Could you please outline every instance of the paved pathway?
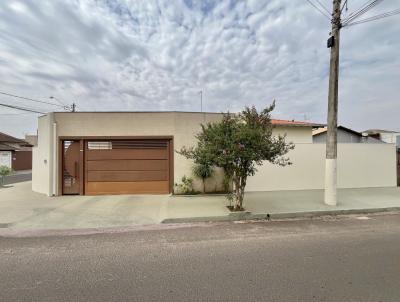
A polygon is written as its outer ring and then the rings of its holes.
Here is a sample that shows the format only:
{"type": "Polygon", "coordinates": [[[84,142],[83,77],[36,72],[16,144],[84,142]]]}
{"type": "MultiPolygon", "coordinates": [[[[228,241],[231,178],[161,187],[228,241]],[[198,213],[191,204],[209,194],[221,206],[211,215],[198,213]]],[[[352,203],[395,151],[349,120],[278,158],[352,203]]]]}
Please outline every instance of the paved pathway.
{"type": "MultiPolygon", "coordinates": [[[[166,221],[189,220],[187,221],[222,219],[229,219],[229,212],[226,207],[227,202],[224,196],[200,196],[186,197],[162,195],[127,195],[105,196],[71,196],[49,197],[31,191],[31,182],[22,182],[0,188],[0,229],[59,229],[82,228],[98,228],[137,225],[156,224],[166,221]]],[[[297,191],[262,192],[247,193],[245,197],[245,208],[255,214],[269,214],[274,215],[291,213],[292,214],[316,211],[347,210],[400,207],[400,188],[372,188],[368,189],[347,189],[339,191],[339,207],[330,207],[323,204],[323,192],[319,190],[297,191]]]]}

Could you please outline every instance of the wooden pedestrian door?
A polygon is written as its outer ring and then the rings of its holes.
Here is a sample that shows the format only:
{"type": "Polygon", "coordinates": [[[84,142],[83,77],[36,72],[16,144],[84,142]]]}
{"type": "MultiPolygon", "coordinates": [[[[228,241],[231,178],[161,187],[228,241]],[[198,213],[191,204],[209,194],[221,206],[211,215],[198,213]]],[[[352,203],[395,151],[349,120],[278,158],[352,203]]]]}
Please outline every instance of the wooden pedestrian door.
{"type": "Polygon", "coordinates": [[[63,194],[68,195],[81,194],[81,175],[83,170],[81,151],[81,140],[66,140],[62,142],[62,152],[63,150],[62,159],[62,178],[63,176],[62,185],[62,190],[63,194]]]}

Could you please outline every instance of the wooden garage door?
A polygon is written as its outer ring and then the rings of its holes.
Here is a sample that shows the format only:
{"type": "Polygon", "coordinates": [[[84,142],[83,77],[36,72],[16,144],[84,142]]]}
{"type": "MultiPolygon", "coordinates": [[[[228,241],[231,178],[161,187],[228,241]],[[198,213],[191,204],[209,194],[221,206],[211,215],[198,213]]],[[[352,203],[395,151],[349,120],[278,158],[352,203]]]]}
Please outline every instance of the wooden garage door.
{"type": "Polygon", "coordinates": [[[169,140],[105,140],[103,141],[87,141],[85,153],[85,194],[91,195],[110,194],[164,194],[170,192],[170,169],[169,140]]]}

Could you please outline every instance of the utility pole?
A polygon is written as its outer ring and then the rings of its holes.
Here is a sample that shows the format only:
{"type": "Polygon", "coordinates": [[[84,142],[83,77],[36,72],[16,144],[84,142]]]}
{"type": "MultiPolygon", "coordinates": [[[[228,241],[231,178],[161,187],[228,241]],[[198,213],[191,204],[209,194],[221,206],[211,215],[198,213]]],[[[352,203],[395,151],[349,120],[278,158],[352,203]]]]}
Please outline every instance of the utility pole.
{"type": "Polygon", "coordinates": [[[333,0],[332,25],[332,29],[331,36],[328,40],[328,44],[327,46],[331,48],[330,61],[329,89],[328,98],[327,136],[326,145],[325,183],[325,191],[324,200],[325,204],[335,206],[337,205],[337,125],[338,103],[338,86],[339,64],[340,28],[341,30],[341,0],[333,0]]]}
{"type": "Polygon", "coordinates": [[[200,101],[201,109],[200,107],[202,113],[203,111],[203,107],[202,94],[202,90],[199,92],[200,96],[200,101]]]}

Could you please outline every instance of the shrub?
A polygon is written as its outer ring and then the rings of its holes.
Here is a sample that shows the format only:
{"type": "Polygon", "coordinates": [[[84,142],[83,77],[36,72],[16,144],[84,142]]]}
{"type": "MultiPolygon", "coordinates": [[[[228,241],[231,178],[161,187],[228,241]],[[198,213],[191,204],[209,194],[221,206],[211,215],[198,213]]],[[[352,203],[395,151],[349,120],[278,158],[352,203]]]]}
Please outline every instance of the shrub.
{"type": "Polygon", "coordinates": [[[4,183],[4,179],[7,175],[11,174],[12,170],[8,167],[3,165],[1,166],[0,167],[0,184],[3,184],[4,183]]]}
{"type": "Polygon", "coordinates": [[[199,194],[193,188],[193,179],[189,177],[185,176],[184,175],[181,179],[181,183],[175,183],[174,188],[175,186],[175,193],[179,194],[190,195],[199,194]]]}
{"type": "Polygon", "coordinates": [[[206,193],[206,187],[205,180],[208,178],[213,177],[211,176],[215,173],[214,172],[213,166],[207,163],[203,163],[199,164],[195,164],[193,168],[193,172],[194,176],[198,177],[198,178],[202,179],[203,189],[203,193],[206,193]]]}

